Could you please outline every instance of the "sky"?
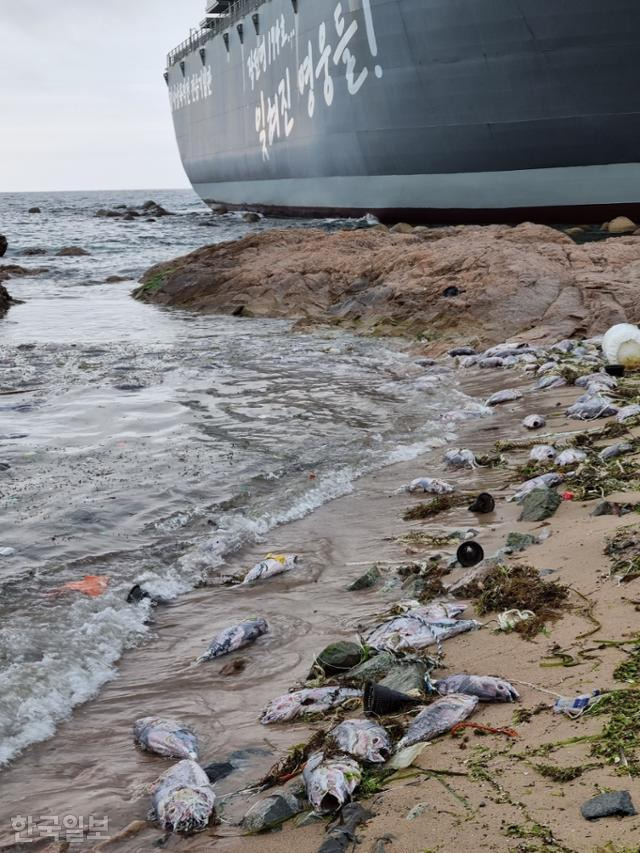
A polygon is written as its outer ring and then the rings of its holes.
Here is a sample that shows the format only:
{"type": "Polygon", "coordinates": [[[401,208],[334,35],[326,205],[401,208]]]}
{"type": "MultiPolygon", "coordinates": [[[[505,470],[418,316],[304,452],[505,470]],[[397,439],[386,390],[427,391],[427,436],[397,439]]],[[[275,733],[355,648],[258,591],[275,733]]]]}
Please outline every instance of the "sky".
{"type": "Polygon", "coordinates": [[[0,191],[44,191],[67,190],[172,188],[189,186],[177,152],[163,72],[168,51],[184,40],[203,18],[206,0],[0,0],[0,191]]]}

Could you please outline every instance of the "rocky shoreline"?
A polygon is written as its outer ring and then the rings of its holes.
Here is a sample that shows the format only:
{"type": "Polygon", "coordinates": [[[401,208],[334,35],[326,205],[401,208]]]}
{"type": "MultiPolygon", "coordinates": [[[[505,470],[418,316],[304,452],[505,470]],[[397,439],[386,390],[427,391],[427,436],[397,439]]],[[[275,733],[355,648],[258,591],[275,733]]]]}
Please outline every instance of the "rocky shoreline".
{"type": "Polygon", "coordinates": [[[323,323],[360,333],[403,336],[418,341],[425,353],[439,354],[456,345],[489,346],[511,338],[545,344],[568,337],[597,335],[616,322],[640,320],[636,292],[640,282],[640,236],[633,234],[578,245],[576,229],[567,229],[570,233],[526,222],[515,227],[497,225],[432,228],[398,226],[390,230],[383,226],[331,233],[305,229],[275,230],[249,236],[239,241],[210,246],[149,269],[134,297],[160,305],[250,317],[288,317],[297,321],[298,329],[323,323]]]}

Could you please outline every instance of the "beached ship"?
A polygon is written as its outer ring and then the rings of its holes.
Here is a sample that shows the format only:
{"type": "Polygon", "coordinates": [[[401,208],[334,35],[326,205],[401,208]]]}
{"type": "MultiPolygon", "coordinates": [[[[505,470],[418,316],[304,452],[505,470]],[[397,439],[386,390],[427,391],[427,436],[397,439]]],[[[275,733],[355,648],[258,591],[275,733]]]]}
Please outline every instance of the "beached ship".
{"type": "Polygon", "coordinates": [[[166,77],[181,158],[194,190],[210,204],[287,215],[361,215],[370,212],[386,220],[432,221],[537,220],[592,221],[606,218],[611,209],[636,217],[640,209],[640,92],[634,84],[640,41],[640,1],[632,0],[303,0],[209,0],[204,21],[189,39],[169,54],[166,77]]]}

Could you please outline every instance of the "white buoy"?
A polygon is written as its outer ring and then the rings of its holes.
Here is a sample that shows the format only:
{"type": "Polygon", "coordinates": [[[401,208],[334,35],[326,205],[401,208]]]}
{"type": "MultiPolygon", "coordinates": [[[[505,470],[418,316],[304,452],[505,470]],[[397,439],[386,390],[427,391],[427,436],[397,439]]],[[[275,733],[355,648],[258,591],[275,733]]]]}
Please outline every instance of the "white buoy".
{"type": "Polygon", "coordinates": [[[602,343],[603,353],[607,364],[620,364],[628,367],[640,365],[640,329],[633,324],[623,323],[611,327],[604,336],[602,343]]]}

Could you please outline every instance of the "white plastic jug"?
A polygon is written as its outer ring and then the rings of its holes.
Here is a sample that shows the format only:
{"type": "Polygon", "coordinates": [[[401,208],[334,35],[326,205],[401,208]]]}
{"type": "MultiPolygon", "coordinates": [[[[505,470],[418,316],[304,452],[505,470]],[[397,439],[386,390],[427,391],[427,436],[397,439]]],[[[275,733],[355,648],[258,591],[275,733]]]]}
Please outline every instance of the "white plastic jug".
{"type": "Polygon", "coordinates": [[[620,364],[627,367],[640,366],[640,329],[635,325],[625,323],[612,326],[604,336],[602,343],[603,353],[607,364],[620,364]]]}

